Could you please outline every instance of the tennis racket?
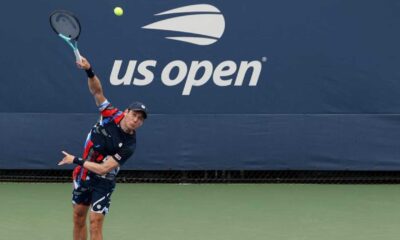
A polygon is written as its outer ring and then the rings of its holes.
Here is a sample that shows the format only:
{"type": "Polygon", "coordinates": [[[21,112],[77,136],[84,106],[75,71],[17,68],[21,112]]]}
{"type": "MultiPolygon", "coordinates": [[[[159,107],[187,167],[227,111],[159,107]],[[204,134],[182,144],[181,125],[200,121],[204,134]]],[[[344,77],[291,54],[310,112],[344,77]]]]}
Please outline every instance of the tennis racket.
{"type": "Polygon", "coordinates": [[[81,30],[81,26],[79,21],[76,16],[71,13],[67,11],[61,10],[57,10],[50,14],[50,24],[52,28],[60,38],[61,38],[70,45],[71,49],[72,48],[76,58],[76,61],[81,63],[82,59],[78,49],[78,40],[81,30]]]}

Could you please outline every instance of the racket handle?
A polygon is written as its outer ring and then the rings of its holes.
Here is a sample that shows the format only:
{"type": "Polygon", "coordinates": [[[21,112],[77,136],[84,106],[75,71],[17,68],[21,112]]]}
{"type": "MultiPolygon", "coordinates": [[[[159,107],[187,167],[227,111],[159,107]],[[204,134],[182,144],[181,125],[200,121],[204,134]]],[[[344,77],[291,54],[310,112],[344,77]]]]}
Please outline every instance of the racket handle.
{"type": "Polygon", "coordinates": [[[74,52],[76,59],[77,62],[82,63],[82,58],[80,54],[78,49],[74,49],[74,52]]]}

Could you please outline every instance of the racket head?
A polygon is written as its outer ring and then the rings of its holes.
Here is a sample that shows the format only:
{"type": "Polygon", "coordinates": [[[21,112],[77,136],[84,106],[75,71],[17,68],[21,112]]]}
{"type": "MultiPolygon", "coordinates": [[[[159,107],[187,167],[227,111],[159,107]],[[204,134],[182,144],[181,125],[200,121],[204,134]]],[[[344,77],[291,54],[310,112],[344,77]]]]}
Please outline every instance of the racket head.
{"type": "Polygon", "coordinates": [[[73,14],[70,12],[63,10],[57,10],[53,12],[52,12],[49,19],[50,20],[50,24],[53,30],[59,35],[61,35],[60,34],[73,40],[77,40],[79,38],[81,30],[81,26],[79,21],[77,17],[73,14]]]}

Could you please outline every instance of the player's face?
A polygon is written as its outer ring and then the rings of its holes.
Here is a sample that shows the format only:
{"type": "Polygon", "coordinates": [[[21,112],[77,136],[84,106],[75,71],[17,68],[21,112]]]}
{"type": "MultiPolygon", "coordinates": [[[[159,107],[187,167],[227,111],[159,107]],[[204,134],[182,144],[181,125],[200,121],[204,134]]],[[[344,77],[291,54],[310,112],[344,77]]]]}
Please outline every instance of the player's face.
{"type": "Polygon", "coordinates": [[[124,119],[126,126],[129,130],[134,130],[138,128],[143,124],[144,118],[143,113],[139,111],[127,110],[126,109],[124,119]]]}

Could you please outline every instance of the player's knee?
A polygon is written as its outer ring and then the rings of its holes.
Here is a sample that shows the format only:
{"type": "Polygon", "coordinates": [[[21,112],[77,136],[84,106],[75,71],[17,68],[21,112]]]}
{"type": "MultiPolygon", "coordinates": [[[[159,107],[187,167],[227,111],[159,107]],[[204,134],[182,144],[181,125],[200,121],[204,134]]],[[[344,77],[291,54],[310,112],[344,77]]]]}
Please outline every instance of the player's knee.
{"type": "Polygon", "coordinates": [[[100,219],[92,218],[90,220],[90,232],[92,233],[96,233],[101,232],[102,225],[102,221],[100,219]]]}
{"type": "Polygon", "coordinates": [[[74,213],[74,225],[80,227],[84,227],[86,223],[86,217],[83,215],[74,213]]]}
{"type": "Polygon", "coordinates": [[[77,226],[85,226],[86,220],[86,212],[84,211],[74,211],[73,215],[74,223],[77,226]]]}

